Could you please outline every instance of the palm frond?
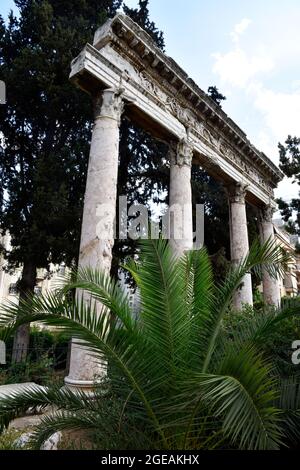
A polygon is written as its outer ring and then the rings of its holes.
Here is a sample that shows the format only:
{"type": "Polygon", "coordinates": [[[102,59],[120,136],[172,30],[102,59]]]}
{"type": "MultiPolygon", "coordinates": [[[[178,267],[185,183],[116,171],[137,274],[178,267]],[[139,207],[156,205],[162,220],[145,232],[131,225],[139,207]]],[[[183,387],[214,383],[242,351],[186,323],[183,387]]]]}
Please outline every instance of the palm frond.
{"type": "Polygon", "coordinates": [[[166,394],[171,386],[170,382],[176,373],[176,368],[182,360],[182,354],[185,354],[188,335],[189,319],[186,309],[185,286],[184,279],[179,274],[178,262],[166,240],[142,240],[141,258],[138,268],[134,271],[131,264],[130,271],[135,277],[141,296],[141,303],[140,320],[144,336],[152,346],[153,355],[156,360],[156,369],[159,362],[159,371],[153,371],[155,375],[159,374],[163,377],[168,377],[168,383],[166,383],[166,394]]]}
{"type": "Polygon", "coordinates": [[[254,272],[258,275],[262,276],[264,268],[272,277],[284,272],[286,263],[291,257],[283,252],[276,242],[268,239],[265,243],[261,244],[257,241],[253,243],[248,254],[240,265],[236,268],[232,268],[221,285],[216,288],[214,294],[214,301],[211,310],[210,315],[207,319],[206,336],[206,346],[208,352],[203,365],[203,372],[207,371],[213,354],[216,347],[216,344],[220,329],[222,320],[225,314],[231,306],[232,298],[235,292],[239,287],[244,277],[247,273],[254,272]]]}
{"type": "Polygon", "coordinates": [[[206,248],[191,251],[181,258],[178,267],[179,268],[178,275],[185,280],[186,315],[189,320],[188,339],[188,344],[186,348],[189,364],[189,368],[195,367],[195,370],[199,370],[203,362],[207,352],[206,347],[206,327],[210,314],[213,301],[213,297],[214,285],[212,267],[206,248]]]}
{"type": "MultiPolygon", "coordinates": [[[[195,401],[194,417],[204,405],[210,410],[210,414],[220,420],[222,424],[223,435],[239,448],[248,449],[278,449],[282,441],[282,432],[280,420],[281,412],[274,404],[278,394],[271,371],[271,367],[263,361],[261,357],[253,349],[245,348],[239,351],[229,350],[214,374],[200,373],[186,380],[186,395],[180,398],[185,403],[188,395],[195,401]]],[[[189,422],[189,432],[193,430],[195,423],[189,422]]]]}
{"type": "Polygon", "coordinates": [[[290,379],[282,380],[281,385],[281,393],[279,398],[276,404],[283,410],[282,421],[282,426],[284,430],[285,435],[285,439],[290,445],[291,443],[297,447],[299,445],[300,437],[300,383],[299,379],[292,378],[294,379],[290,379]]]}

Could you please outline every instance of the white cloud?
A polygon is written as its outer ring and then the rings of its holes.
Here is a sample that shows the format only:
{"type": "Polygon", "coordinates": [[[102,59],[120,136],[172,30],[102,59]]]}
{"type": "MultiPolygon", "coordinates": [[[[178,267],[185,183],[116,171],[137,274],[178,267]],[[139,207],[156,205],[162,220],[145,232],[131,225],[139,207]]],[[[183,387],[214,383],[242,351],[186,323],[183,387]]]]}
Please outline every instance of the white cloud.
{"type": "Polygon", "coordinates": [[[248,18],[243,18],[239,23],[235,25],[234,29],[230,34],[234,42],[238,42],[239,40],[240,35],[242,35],[246,30],[251,23],[252,21],[248,18]]]}
{"type": "Polygon", "coordinates": [[[296,79],[298,80],[293,80],[291,85],[293,90],[295,90],[299,92],[300,92],[300,80],[296,79]]]}
{"type": "Polygon", "coordinates": [[[213,68],[213,72],[220,76],[221,81],[232,86],[236,86],[244,89],[249,83],[250,80],[262,73],[269,72],[274,66],[273,61],[267,56],[262,53],[259,55],[249,57],[245,51],[238,46],[236,46],[233,50],[223,55],[219,53],[213,54],[215,61],[213,68]]]}
{"type": "Polygon", "coordinates": [[[292,93],[274,91],[265,87],[261,84],[257,83],[249,86],[247,91],[253,95],[254,101],[254,105],[263,115],[265,125],[269,128],[275,138],[282,141],[285,140],[288,134],[299,135],[300,131],[300,91],[290,92],[292,93]]]}
{"type": "MultiPolygon", "coordinates": [[[[250,87],[249,92],[253,92],[254,101],[254,105],[261,113],[263,117],[264,129],[259,132],[257,146],[262,150],[277,164],[279,164],[278,148],[277,147],[278,142],[284,143],[288,134],[299,135],[300,131],[300,91],[293,93],[288,93],[276,92],[265,88],[261,85],[257,84],[258,85],[250,87]]],[[[285,178],[279,183],[278,188],[275,192],[275,195],[282,198],[287,201],[298,197],[299,190],[299,186],[291,183],[290,179],[285,178]]]]}
{"type": "Polygon", "coordinates": [[[256,49],[254,54],[250,54],[240,46],[240,36],[245,32],[252,21],[247,18],[245,18],[235,25],[233,30],[230,34],[233,44],[233,48],[229,52],[222,54],[218,52],[211,55],[215,60],[213,67],[213,72],[217,74],[223,83],[226,84],[237,87],[244,88],[248,85],[250,81],[262,74],[269,72],[274,68],[274,62],[266,49],[261,45],[256,49]]]}
{"type": "Polygon", "coordinates": [[[278,153],[276,148],[275,147],[274,143],[274,139],[271,138],[270,133],[269,133],[264,129],[263,129],[259,131],[256,142],[257,142],[257,147],[268,156],[271,156],[277,153],[278,153]]]}
{"type": "MultiPolygon", "coordinates": [[[[240,43],[240,36],[247,28],[250,22],[245,19],[236,25],[231,33],[232,47],[228,52],[212,54],[214,59],[213,72],[218,75],[223,87],[229,87],[234,95],[239,90],[242,101],[244,98],[244,106],[250,106],[251,112],[255,112],[257,118],[253,126],[259,129],[253,140],[254,144],[273,160],[275,164],[279,163],[277,142],[284,142],[288,134],[300,135],[300,82],[297,76],[292,76],[288,84],[286,78],[286,68],[288,64],[294,67],[295,55],[291,55],[288,51],[298,49],[299,45],[295,38],[285,38],[283,47],[281,36],[276,36],[272,45],[268,36],[266,44],[263,38],[254,36],[242,47],[240,43]],[[270,71],[272,71],[276,81],[273,87],[271,81],[266,82],[266,78],[270,79],[270,71]],[[283,90],[278,89],[278,84],[282,85],[283,90]],[[279,81],[283,75],[285,80],[279,81]]],[[[293,185],[285,178],[276,192],[276,196],[280,196],[287,200],[297,196],[299,189],[298,185],[293,185]]]]}

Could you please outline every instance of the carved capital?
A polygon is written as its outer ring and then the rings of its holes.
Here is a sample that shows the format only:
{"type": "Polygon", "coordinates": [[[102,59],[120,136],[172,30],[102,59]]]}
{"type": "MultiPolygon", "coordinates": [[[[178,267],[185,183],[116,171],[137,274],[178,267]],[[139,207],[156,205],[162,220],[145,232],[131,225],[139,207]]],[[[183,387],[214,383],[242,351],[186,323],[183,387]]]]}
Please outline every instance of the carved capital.
{"type": "Polygon", "coordinates": [[[169,146],[169,151],[170,163],[174,165],[182,166],[186,165],[187,166],[191,166],[192,162],[193,152],[193,148],[191,144],[189,143],[187,139],[181,139],[179,142],[175,143],[176,142],[171,142],[169,146]]]}
{"type": "Polygon", "coordinates": [[[106,89],[101,92],[95,99],[94,105],[95,113],[95,119],[104,118],[104,117],[116,120],[119,124],[124,107],[124,103],[122,97],[124,90],[123,88],[119,88],[115,89],[111,88],[110,89],[106,89]]]}
{"type": "Polygon", "coordinates": [[[273,215],[275,211],[275,208],[269,204],[263,207],[260,212],[260,221],[263,222],[267,222],[271,223],[272,221],[273,215]]]}
{"type": "Polygon", "coordinates": [[[236,203],[245,204],[245,197],[246,193],[247,185],[246,185],[242,183],[234,183],[232,184],[227,186],[226,189],[229,200],[232,203],[236,203]]]}

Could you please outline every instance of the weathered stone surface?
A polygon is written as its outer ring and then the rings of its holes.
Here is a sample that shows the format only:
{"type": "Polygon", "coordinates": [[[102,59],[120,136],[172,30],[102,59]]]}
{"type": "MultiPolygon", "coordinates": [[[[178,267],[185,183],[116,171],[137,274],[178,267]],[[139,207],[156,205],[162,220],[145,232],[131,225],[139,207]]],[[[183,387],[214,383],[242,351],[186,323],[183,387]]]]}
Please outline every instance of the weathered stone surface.
{"type": "MultiPolygon", "coordinates": [[[[243,184],[234,184],[227,187],[227,191],[229,199],[230,234],[231,260],[234,265],[239,265],[248,253],[249,249],[248,232],[247,223],[245,202],[246,186],[243,184]]],[[[253,304],[251,274],[246,274],[243,279],[242,287],[238,289],[234,297],[233,302],[235,308],[240,309],[245,304],[253,304]]]]}
{"type": "Polygon", "coordinates": [[[58,450],[58,447],[62,437],[62,433],[60,432],[56,432],[48,438],[41,447],[41,450],[58,450]]]}
{"type": "MultiPolygon", "coordinates": [[[[95,268],[108,273],[110,269],[112,256],[112,249],[114,242],[114,229],[116,209],[119,139],[119,130],[120,118],[123,107],[120,89],[106,89],[95,98],[95,119],[92,136],[88,169],[83,216],[79,260],[79,266],[95,268]]],[[[64,379],[67,386],[87,389],[91,389],[95,380],[101,380],[106,374],[106,367],[104,363],[91,356],[84,343],[72,340],[72,344],[69,375],[64,379]]]]}
{"type": "Polygon", "coordinates": [[[270,159],[251,144],[246,135],[226,114],[221,108],[214,103],[174,61],[159,50],[150,36],[128,17],[119,14],[96,31],[93,46],[88,44],[79,56],[72,62],[71,79],[88,92],[100,82],[105,86],[118,86],[121,82],[124,89],[124,99],[133,102],[131,113],[139,116],[141,112],[148,118],[148,127],[155,131],[160,127],[162,133],[164,129],[175,138],[183,138],[189,128],[191,142],[193,146],[195,158],[201,160],[201,164],[209,170],[213,161],[221,179],[229,178],[235,181],[244,181],[248,186],[247,196],[266,204],[273,195],[273,190],[283,175],[270,159]]]}
{"type": "MultiPolygon", "coordinates": [[[[277,279],[273,278],[264,270],[263,275],[263,293],[264,301],[268,304],[278,306],[280,305],[280,294],[279,283],[277,279]]],[[[274,206],[267,205],[260,211],[260,231],[261,241],[265,243],[268,239],[274,241],[275,237],[272,219],[274,212],[274,206]]]]}
{"type": "Polygon", "coordinates": [[[20,435],[14,442],[14,446],[15,446],[19,449],[24,449],[24,448],[29,442],[31,437],[31,433],[29,432],[28,432],[20,435]]]}
{"type": "Polygon", "coordinates": [[[186,139],[185,139],[171,145],[169,149],[170,165],[170,191],[169,195],[170,213],[170,242],[175,254],[179,257],[186,250],[192,249],[193,245],[192,201],[191,186],[191,169],[192,155],[193,151],[192,147],[186,139]]]}
{"type": "MultiPolygon", "coordinates": [[[[150,36],[128,17],[118,14],[96,31],[93,46],[88,44],[72,63],[70,78],[85,91],[96,97],[100,88],[110,87],[104,91],[102,100],[96,99],[96,115],[92,139],[84,208],[79,265],[97,267],[108,272],[111,263],[117,178],[119,133],[119,120],[123,107],[122,100],[131,106],[125,106],[128,117],[142,123],[143,128],[170,145],[170,206],[173,220],[170,226],[170,238],[175,254],[179,255],[193,246],[193,236],[191,194],[191,160],[200,164],[213,176],[229,184],[228,191],[230,203],[231,254],[233,263],[241,263],[249,249],[245,203],[245,198],[256,205],[267,204],[274,199],[273,190],[284,175],[267,157],[250,143],[246,135],[188,76],[174,61],[159,50],[150,36]]],[[[94,378],[105,374],[105,367],[95,364],[82,343],[72,346],[70,374],[65,383],[71,386],[90,387],[94,378]]],[[[235,295],[234,306],[241,309],[242,304],[252,304],[251,275],[244,276],[242,288],[235,295]]]]}
{"type": "MultiPolygon", "coordinates": [[[[47,415],[51,415],[51,409],[43,409],[43,413],[39,414],[29,415],[24,416],[14,419],[9,425],[8,430],[14,430],[22,432],[18,438],[14,441],[14,446],[20,449],[24,449],[29,444],[34,428],[40,424],[43,417],[47,415]]],[[[58,446],[60,442],[62,437],[62,432],[56,432],[47,439],[41,447],[41,450],[58,450],[58,446]]],[[[22,384],[12,384],[13,389],[21,390],[21,387],[16,387],[16,385],[24,385],[22,384]]],[[[29,385],[32,387],[32,384],[29,385]]]]}

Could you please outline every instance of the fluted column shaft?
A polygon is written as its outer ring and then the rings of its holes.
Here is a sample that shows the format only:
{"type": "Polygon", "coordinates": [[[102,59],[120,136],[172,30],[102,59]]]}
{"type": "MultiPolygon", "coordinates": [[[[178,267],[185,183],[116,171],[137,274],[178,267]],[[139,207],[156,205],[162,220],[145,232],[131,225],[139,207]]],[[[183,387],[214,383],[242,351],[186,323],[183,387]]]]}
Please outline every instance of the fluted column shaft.
{"type": "MultiPolygon", "coordinates": [[[[249,247],[247,221],[245,199],[246,189],[244,185],[240,184],[232,184],[227,189],[229,199],[230,235],[231,259],[233,265],[239,265],[248,253],[249,247]]],[[[233,303],[234,309],[241,309],[244,304],[253,304],[252,287],[251,274],[249,273],[244,276],[241,286],[234,295],[233,303]]]]}
{"type": "MultiPolygon", "coordinates": [[[[123,103],[119,90],[107,89],[96,97],[94,102],[95,116],[91,142],[84,203],[79,259],[79,267],[87,267],[96,268],[109,273],[112,259],[112,250],[114,242],[114,230],[116,210],[119,140],[119,133],[120,119],[123,108],[123,103]]],[[[106,375],[106,365],[95,361],[84,344],[72,341],[69,376],[64,379],[67,386],[85,389],[90,389],[95,381],[106,375]]]]}

